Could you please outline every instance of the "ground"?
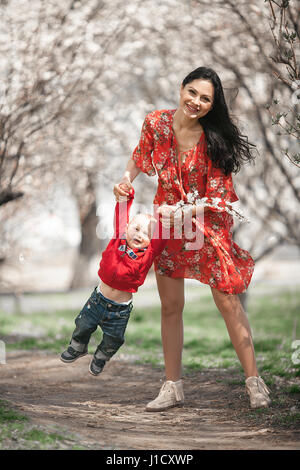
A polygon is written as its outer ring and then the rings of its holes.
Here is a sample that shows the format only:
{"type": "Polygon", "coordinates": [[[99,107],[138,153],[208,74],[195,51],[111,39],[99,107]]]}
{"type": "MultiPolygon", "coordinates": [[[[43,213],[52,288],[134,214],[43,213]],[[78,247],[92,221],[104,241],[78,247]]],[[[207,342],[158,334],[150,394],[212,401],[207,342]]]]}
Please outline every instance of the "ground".
{"type": "MultiPolygon", "coordinates": [[[[145,411],[145,405],[157,395],[163,379],[163,370],[149,365],[136,364],[123,360],[112,360],[108,363],[100,376],[94,377],[87,371],[91,355],[83,357],[73,364],[65,364],[60,361],[59,356],[52,353],[40,351],[16,351],[7,353],[6,365],[1,365],[0,388],[1,397],[30,418],[31,423],[48,428],[54,426],[62,432],[75,434],[81,445],[90,449],[145,450],[226,449],[242,450],[280,449],[287,450],[300,449],[300,430],[298,426],[289,427],[270,424],[269,416],[255,420],[241,381],[234,381],[233,372],[225,369],[208,369],[187,374],[183,377],[186,402],[184,407],[177,407],[164,412],[152,413],[145,411]]],[[[276,413],[276,406],[272,412],[276,413]]]]}

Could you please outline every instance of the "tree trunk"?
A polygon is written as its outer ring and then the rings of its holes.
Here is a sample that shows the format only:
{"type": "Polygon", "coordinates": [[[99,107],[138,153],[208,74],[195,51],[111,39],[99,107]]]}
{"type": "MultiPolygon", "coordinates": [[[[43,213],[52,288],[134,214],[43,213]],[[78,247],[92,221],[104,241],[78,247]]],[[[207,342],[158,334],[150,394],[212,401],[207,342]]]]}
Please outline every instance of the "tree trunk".
{"type": "Polygon", "coordinates": [[[96,231],[98,220],[96,213],[96,201],[94,200],[91,204],[85,216],[81,220],[81,231],[82,237],[78,253],[78,257],[75,263],[73,278],[69,288],[74,289],[84,287],[91,287],[95,276],[96,279],[97,274],[96,272],[94,277],[90,272],[90,263],[93,257],[99,253],[101,249],[101,241],[97,238],[96,231]]]}

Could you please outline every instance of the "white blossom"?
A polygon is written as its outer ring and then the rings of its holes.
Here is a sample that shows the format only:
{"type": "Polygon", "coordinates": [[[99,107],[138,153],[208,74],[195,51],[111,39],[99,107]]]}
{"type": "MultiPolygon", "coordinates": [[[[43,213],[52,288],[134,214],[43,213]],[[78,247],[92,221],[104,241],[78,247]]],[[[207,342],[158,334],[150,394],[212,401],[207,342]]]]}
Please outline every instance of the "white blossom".
{"type": "Polygon", "coordinates": [[[244,222],[250,223],[249,219],[245,217],[240,209],[238,210],[232,207],[232,204],[229,202],[217,197],[213,198],[209,198],[205,197],[199,198],[199,194],[197,189],[186,194],[187,199],[187,203],[181,200],[175,204],[176,208],[176,212],[183,209],[186,205],[195,205],[198,207],[205,207],[214,208],[223,211],[225,210],[226,212],[244,222]],[[225,208],[223,205],[225,202],[225,208]]]}

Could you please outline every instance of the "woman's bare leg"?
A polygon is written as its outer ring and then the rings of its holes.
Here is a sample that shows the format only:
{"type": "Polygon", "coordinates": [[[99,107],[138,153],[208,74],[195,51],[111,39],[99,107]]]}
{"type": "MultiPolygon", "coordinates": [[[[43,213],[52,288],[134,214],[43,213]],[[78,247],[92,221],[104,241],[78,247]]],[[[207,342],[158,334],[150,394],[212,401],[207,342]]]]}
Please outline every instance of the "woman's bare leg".
{"type": "Polygon", "coordinates": [[[227,327],[229,335],[238,357],[244,370],[246,378],[252,376],[259,376],[257,369],[255,355],[250,326],[245,312],[244,311],[239,298],[237,295],[232,295],[226,294],[214,288],[211,288],[213,297],[217,307],[223,317],[227,327]]]}
{"type": "Polygon", "coordinates": [[[183,343],[183,323],[182,314],[184,306],[184,279],[175,279],[165,276],[160,275],[156,273],[157,284],[161,302],[161,332],[165,366],[165,370],[166,380],[170,380],[174,382],[178,381],[181,377],[181,366],[183,343]]]}

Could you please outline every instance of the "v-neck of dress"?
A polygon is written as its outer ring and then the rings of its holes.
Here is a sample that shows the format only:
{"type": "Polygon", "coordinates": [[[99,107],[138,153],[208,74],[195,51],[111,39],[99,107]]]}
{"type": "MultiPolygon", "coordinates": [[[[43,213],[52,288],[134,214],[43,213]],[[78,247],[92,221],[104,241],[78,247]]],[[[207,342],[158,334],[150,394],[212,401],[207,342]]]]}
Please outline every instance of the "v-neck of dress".
{"type": "Polygon", "coordinates": [[[204,134],[204,131],[202,131],[197,143],[190,149],[184,152],[180,152],[174,129],[173,128],[173,120],[176,109],[172,111],[171,120],[170,125],[171,123],[172,141],[174,142],[176,157],[176,162],[179,179],[181,196],[182,196],[183,201],[187,199],[186,193],[183,186],[182,175],[182,168],[184,164],[185,161],[182,161],[181,156],[183,154],[188,154],[195,151],[198,147],[201,141],[204,134]]]}
{"type": "MultiPolygon", "coordinates": [[[[183,154],[187,154],[193,151],[197,148],[201,141],[204,133],[203,129],[202,132],[199,138],[197,143],[194,146],[187,150],[183,152],[181,152],[179,151],[179,147],[175,132],[174,128],[173,127],[174,119],[174,115],[177,109],[173,110],[172,109],[171,120],[171,130],[175,144],[176,152],[177,156],[179,156],[183,154]]],[[[181,169],[182,164],[181,160],[180,162],[178,161],[180,167],[181,169]]]]}

